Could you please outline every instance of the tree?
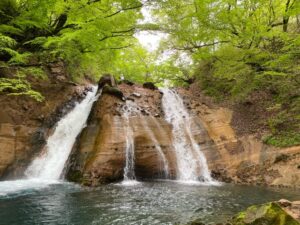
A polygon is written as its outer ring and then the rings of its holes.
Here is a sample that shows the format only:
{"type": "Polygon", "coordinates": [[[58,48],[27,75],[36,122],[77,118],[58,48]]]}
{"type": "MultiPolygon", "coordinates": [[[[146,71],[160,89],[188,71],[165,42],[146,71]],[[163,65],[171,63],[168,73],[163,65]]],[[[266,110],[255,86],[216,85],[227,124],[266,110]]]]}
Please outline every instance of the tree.
{"type": "Polygon", "coordinates": [[[112,64],[119,56],[118,51],[126,49],[137,43],[137,41],[133,36],[136,28],[137,22],[142,16],[140,10],[143,5],[139,0],[126,1],[124,0],[109,0],[105,1],[93,0],[72,0],[68,1],[54,0],[47,0],[43,1],[35,0],[3,0],[0,4],[0,61],[3,66],[16,66],[21,67],[31,65],[31,59],[36,57],[40,61],[37,66],[53,61],[62,60],[66,62],[70,74],[73,80],[77,80],[84,76],[96,79],[103,73],[111,69],[112,64]]]}

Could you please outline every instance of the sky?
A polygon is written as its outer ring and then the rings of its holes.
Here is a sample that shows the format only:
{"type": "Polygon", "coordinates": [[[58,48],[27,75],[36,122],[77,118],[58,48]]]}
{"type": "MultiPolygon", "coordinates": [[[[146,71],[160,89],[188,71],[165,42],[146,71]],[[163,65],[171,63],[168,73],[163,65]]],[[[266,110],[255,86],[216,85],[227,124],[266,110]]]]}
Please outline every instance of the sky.
{"type": "MultiPolygon", "coordinates": [[[[154,51],[157,49],[158,49],[160,42],[165,35],[166,34],[164,34],[157,32],[142,31],[135,34],[135,36],[144,47],[149,51],[154,51]]],[[[143,7],[142,10],[141,10],[144,17],[144,19],[139,23],[149,23],[154,22],[149,8],[145,7],[143,7]]]]}

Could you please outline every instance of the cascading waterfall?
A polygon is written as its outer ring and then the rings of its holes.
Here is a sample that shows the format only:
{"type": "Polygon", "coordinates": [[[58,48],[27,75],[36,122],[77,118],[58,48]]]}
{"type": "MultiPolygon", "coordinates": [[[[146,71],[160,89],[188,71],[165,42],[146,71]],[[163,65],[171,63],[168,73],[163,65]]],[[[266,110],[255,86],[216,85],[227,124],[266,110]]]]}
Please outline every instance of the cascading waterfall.
{"type": "Polygon", "coordinates": [[[134,180],[136,180],[134,168],[135,166],[135,157],[134,148],[135,150],[134,142],[133,131],[131,126],[130,125],[129,117],[126,114],[125,117],[125,125],[124,129],[125,129],[126,140],[125,159],[126,157],[124,172],[124,181],[126,182],[134,180]]]}
{"type": "Polygon", "coordinates": [[[58,122],[53,134],[48,138],[46,146],[46,152],[44,152],[38,157],[33,161],[26,171],[25,174],[27,178],[35,178],[43,180],[59,180],[67,160],[78,135],[85,126],[93,104],[96,99],[97,88],[95,86],[92,91],[87,93],[87,95],[83,101],[79,103],[77,103],[73,110],[70,112],[58,122]]]}
{"type": "MultiPolygon", "coordinates": [[[[134,134],[134,128],[130,121],[130,116],[140,116],[140,111],[138,106],[135,102],[127,101],[123,108],[124,114],[124,131],[126,144],[125,149],[125,164],[124,171],[123,180],[122,184],[129,185],[133,185],[137,183],[135,173],[135,157],[134,134]]],[[[148,134],[151,140],[154,144],[155,148],[158,152],[158,153],[162,160],[163,164],[164,171],[166,178],[169,176],[169,171],[168,162],[158,142],[158,141],[153,132],[149,127],[148,121],[141,118],[142,124],[144,129],[148,130],[147,134],[148,134]]]]}
{"type": "Polygon", "coordinates": [[[191,121],[190,116],[184,106],[183,101],[179,95],[176,92],[169,89],[162,89],[163,95],[162,101],[163,109],[165,114],[165,118],[168,122],[172,124],[173,128],[172,135],[173,133],[173,145],[175,150],[177,161],[177,179],[181,181],[201,181],[205,183],[212,183],[214,182],[210,175],[210,173],[207,164],[206,159],[199,146],[196,142],[191,132],[191,121]]]}
{"type": "MultiPolygon", "coordinates": [[[[158,141],[153,132],[150,128],[147,120],[142,120],[142,121],[144,128],[147,128],[149,136],[151,140],[154,144],[155,148],[158,152],[161,159],[163,163],[164,172],[165,178],[168,178],[169,176],[169,169],[168,162],[165,155],[164,154],[158,141]]],[[[155,120],[155,118],[152,119],[155,120]]]]}
{"type": "Polygon", "coordinates": [[[90,113],[93,104],[97,99],[100,94],[96,96],[97,88],[93,87],[91,92],[88,92],[84,100],[79,103],[65,116],[59,121],[52,135],[48,139],[44,152],[32,162],[25,172],[25,178],[20,180],[0,182],[0,196],[21,192],[27,190],[35,190],[47,187],[52,184],[58,183],[66,162],[72,149],[77,137],[86,124],[87,119],[90,113]]]}
{"type": "Polygon", "coordinates": [[[125,149],[125,164],[124,171],[123,180],[122,184],[127,185],[132,185],[136,184],[135,169],[135,153],[134,138],[134,134],[133,129],[130,122],[130,118],[129,117],[132,112],[136,111],[134,107],[128,102],[126,102],[126,104],[123,109],[124,111],[124,124],[125,122],[124,131],[126,144],[125,149]]]}

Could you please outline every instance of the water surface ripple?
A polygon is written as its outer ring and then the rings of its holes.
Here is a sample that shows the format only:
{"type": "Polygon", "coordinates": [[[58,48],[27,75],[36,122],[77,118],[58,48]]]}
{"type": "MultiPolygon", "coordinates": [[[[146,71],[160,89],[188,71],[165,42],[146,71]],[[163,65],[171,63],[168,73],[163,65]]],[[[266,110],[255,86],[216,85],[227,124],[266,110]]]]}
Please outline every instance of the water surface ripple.
{"type": "Polygon", "coordinates": [[[196,218],[202,218],[204,223],[219,222],[231,217],[235,213],[250,205],[283,198],[295,200],[300,198],[300,192],[287,189],[268,189],[261,187],[240,186],[230,185],[216,186],[186,185],[175,182],[165,181],[166,182],[144,182],[134,186],[110,185],[103,186],[96,189],[84,188],[68,183],[58,183],[42,187],[33,191],[10,193],[0,196],[0,225],[38,225],[42,224],[65,225],[98,225],[111,224],[115,225],[122,224],[183,224],[196,218]]]}

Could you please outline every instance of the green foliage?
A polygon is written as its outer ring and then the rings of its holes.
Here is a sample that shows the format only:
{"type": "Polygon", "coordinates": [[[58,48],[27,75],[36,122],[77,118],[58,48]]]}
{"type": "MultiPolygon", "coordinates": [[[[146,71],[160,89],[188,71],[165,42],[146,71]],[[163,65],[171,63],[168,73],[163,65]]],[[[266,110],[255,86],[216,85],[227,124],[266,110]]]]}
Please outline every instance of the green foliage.
{"type": "Polygon", "coordinates": [[[263,138],[264,143],[278,147],[289,147],[297,145],[300,145],[300,134],[298,133],[293,132],[291,133],[281,133],[274,135],[267,136],[263,138]]]}
{"type": "MultiPolygon", "coordinates": [[[[120,53],[135,45],[137,41],[133,36],[138,20],[142,18],[140,11],[142,4],[139,0],[134,0],[130,1],[120,0],[95,1],[91,0],[73,0],[69,1],[53,0],[47,0],[43,1],[35,0],[2,0],[0,3],[0,60],[7,65],[22,67],[30,63],[32,57],[39,58],[42,63],[47,63],[59,60],[66,62],[67,68],[70,75],[73,80],[77,81],[84,77],[88,77],[95,80],[102,74],[112,70],[112,65],[120,59],[120,53]]],[[[18,93],[19,88],[9,90],[18,93]]],[[[16,82],[12,80],[12,84],[16,82]]]]}
{"type": "Polygon", "coordinates": [[[271,1],[259,0],[232,1],[228,0],[215,1],[211,0],[182,1],[172,0],[163,0],[153,5],[156,19],[160,24],[160,29],[168,33],[168,37],[162,46],[178,55],[184,51],[191,59],[195,77],[198,81],[203,91],[219,100],[226,100],[241,102],[248,98],[254,92],[264,92],[271,96],[268,104],[271,108],[276,105],[281,107],[271,110],[274,116],[266,121],[271,134],[265,143],[284,146],[299,144],[298,135],[300,131],[300,103],[299,99],[300,93],[300,75],[299,71],[300,53],[300,25],[299,21],[300,7],[300,2],[296,0],[275,0],[271,1]]]}
{"type": "Polygon", "coordinates": [[[40,102],[44,100],[44,98],[40,93],[35,91],[31,89],[31,87],[30,83],[23,79],[22,78],[20,75],[19,77],[10,79],[6,78],[0,78],[0,92],[3,92],[9,94],[7,95],[12,95],[16,96],[25,95],[29,96],[40,102]]]}
{"type": "Polygon", "coordinates": [[[19,73],[21,73],[25,76],[27,76],[25,77],[31,76],[41,81],[44,80],[48,80],[47,74],[45,72],[42,68],[38,67],[28,67],[26,68],[22,68],[19,73]]]}

